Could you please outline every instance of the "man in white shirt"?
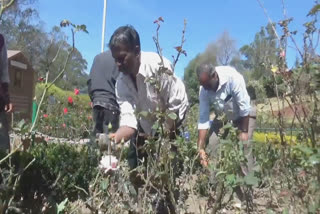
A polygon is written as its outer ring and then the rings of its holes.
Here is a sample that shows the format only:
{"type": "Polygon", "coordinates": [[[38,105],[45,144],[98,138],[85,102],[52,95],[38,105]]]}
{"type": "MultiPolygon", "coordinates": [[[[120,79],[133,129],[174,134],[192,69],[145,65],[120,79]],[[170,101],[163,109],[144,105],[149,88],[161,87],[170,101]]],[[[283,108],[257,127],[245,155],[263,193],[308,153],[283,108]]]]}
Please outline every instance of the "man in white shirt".
{"type": "Polygon", "coordinates": [[[209,146],[216,146],[218,142],[217,135],[222,125],[217,119],[214,120],[211,127],[209,118],[210,112],[210,106],[212,105],[217,116],[218,114],[225,113],[228,119],[233,121],[234,125],[239,129],[239,140],[244,141],[251,139],[254,128],[255,118],[255,112],[251,111],[250,98],[248,94],[243,76],[232,67],[228,66],[219,66],[215,67],[210,64],[202,64],[197,67],[197,73],[201,87],[200,86],[199,100],[200,104],[199,111],[198,134],[198,145],[201,162],[204,166],[208,166],[207,157],[205,150],[205,146],[209,128],[213,132],[209,134],[209,146]],[[212,138],[211,134],[215,135],[212,138]]]}
{"type": "MultiPolygon", "coordinates": [[[[174,112],[178,118],[174,121],[166,117],[165,126],[169,132],[174,133],[183,120],[185,116],[188,106],[188,101],[185,87],[182,81],[173,74],[173,69],[171,63],[167,59],[163,57],[163,62],[158,54],[149,52],[142,52],[140,48],[140,42],[139,35],[135,29],[131,26],[121,26],[113,34],[110,40],[109,45],[111,51],[120,72],[116,85],[116,91],[117,101],[120,107],[120,127],[113,136],[117,144],[122,140],[126,141],[131,139],[131,144],[140,142],[133,142],[138,131],[143,133],[149,136],[153,136],[156,132],[151,128],[157,119],[153,113],[158,109],[163,112],[169,113],[174,112]],[[156,75],[160,74],[160,69],[166,69],[166,72],[161,72],[158,90],[149,80],[156,75]],[[137,117],[138,112],[146,112],[151,113],[146,116],[141,117],[137,117]]],[[[137,162],[130,166],[135,167],[137,162]]]]}

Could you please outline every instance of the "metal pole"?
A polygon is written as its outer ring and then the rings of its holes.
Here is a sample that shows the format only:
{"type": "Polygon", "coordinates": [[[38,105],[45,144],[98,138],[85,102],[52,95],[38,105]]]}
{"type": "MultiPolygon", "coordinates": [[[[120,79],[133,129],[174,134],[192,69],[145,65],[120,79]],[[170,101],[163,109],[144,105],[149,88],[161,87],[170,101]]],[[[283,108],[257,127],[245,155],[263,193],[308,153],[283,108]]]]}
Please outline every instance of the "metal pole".
{"type": "Polygon", "coordinates": [[[101,48],[101,52],[104,52],[105,36],[105,32],[106,18],[107,4],[107,0],[104,0],[104,4],[103,15],[103,20],[102,31],[102,35],[101,48]]]}

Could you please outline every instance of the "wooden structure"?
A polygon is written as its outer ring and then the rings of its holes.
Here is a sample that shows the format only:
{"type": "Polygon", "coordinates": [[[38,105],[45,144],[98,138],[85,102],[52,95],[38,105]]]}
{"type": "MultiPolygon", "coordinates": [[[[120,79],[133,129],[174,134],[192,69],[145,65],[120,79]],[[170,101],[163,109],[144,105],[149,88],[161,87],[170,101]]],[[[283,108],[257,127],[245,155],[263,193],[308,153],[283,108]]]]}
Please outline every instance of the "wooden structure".
{"type": "Polygon", "coordinates": [[[13,50],[7,50],[8,62],[8,67],[10,79],[9,91],[12,104],[13,104],[13,110],[14,120],[19,119],[31,120],[32,114],[32,103],[34,95],[35,83],[36,83],[35,78],[35,72],[25,56],[23,54],[21,51],[13,50]]]}

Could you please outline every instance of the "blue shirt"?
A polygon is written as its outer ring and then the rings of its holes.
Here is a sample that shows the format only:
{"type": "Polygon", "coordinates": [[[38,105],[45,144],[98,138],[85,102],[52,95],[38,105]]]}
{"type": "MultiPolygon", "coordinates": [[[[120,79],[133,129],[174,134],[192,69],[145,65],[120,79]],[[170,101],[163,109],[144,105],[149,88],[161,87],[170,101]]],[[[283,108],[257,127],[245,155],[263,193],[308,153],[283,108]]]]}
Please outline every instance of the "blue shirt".
{"type": "Polygon", "coordinates": [[[209,115],[210,117],[210,105],[213,105],[214,111],[216,115],[220,115],[223,113],[227,113],[228,119],[235,120],[240,118],[249,115],[251,109],[250,102],[250,98],[246,89],[246,85],[243,76],[232,67],[228,66],[217,66],[215,68],[219,78],[219,85],[217,91],[215,92],[212,90],[207,90],[200,86],[199,99],[200,105],[199,110],[199,114],[198,129],[206,129],[210,128],[209,115]]]}

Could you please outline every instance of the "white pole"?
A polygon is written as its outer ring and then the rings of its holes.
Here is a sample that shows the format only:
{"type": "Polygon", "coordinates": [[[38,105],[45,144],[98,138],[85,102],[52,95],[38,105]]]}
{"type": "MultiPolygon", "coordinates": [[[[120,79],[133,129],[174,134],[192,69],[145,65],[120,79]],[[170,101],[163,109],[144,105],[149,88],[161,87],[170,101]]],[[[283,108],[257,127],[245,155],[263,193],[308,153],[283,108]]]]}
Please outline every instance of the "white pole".
{"type": "Polygon", "coordinates": [[[107,2],[107,0],[104,0],[104,4],[103,15],[103,20],[102,31],[102,35],[101,48],[101,52],[104,52],[105,36],[105,32],[106,18],[107,2]]]}

